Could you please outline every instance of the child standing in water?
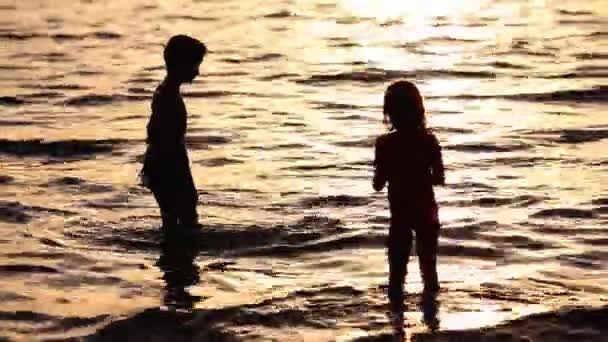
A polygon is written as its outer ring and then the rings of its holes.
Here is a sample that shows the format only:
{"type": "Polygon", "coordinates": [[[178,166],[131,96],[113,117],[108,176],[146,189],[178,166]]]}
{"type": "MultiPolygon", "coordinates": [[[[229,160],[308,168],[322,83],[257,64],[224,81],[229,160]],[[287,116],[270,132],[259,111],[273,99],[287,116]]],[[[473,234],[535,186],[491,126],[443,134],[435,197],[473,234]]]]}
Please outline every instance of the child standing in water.
{"type": "Polygon", "coordinates": [[[153,96],[151,108],[152,112],[147,127],[147,149],[145,154],[141,177],[142,183],[152,191],[160,209],[163,229],[179,224],[183,226],[193,226],[198,224],[198,217],[196,209],[198,195],[191,172],[185,142],[185,136],[187,124],[187,111],[180,92],[180,86],[184,83],[191,83],[199,73],[199,69],[207,50],[203,43],[184,34],[171,37],[164,50],[164,57],[167,73],[165,78],[157,88],[153,96]]]}
{"type": "Polygon", "coordinates": [[[404,284],[414,231],[416,238],[416,249],[423,281],[425,295],[433,295],[440,291],[436,268],[439,228],[438,209],[432,185],[443,185],[445,181],[443,164],[440,145],[435,135],[426,127],[425,110],[422,97],[414,84],[404,80],[393,82],[386,90],[383,110],[386,122],[391,124],[389,132],[378,137],[375,146],[375,154],[373,186],[376,191],[381,191],[388,182],[388,197],[391,216],[388,240],[389,282],[388,294],[393,322],[403,327],[404,293],[404,284]]]}

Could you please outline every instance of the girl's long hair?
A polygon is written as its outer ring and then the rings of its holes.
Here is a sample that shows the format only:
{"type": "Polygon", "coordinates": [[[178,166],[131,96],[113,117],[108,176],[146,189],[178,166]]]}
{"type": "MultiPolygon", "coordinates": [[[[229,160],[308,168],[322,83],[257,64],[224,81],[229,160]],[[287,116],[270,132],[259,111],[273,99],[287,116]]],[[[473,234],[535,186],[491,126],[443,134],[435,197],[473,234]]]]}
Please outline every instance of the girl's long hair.
{"type": "Polygon", "coordinates": [[[383,108],[384,122],[390,124],[388,129],[409,132],[427,131],[425,109],[422,97],[417,87],[411,82],[404,80],[398,80],[391,84],[387,89],[384,96],[384,104],[383,108]]]}

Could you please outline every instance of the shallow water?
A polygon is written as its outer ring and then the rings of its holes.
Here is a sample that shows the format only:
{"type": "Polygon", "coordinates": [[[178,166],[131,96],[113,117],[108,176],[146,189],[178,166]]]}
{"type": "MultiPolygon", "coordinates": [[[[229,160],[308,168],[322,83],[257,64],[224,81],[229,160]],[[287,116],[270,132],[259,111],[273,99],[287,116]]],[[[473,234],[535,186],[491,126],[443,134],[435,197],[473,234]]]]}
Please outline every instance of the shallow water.
{"type": "MultiPolygon", "coordinates": [[[[445,289],[440,295],[440,329],[458,329],[495,324],[506,319],[569,305],[590,306],[606,304],[608,279],[606,226],[608,222],[608,125],[605,117],[608,106],[608,6],[600,0],[566,4],[562,1],[434,1],[432,8],[413,1],[312,0],[308,1],[52,1],[5,1],[0,7],[0,111],[0,338],[62,338],[92,334],[100,326],[150,308],[194,305],[198,313],[213,312],[217,329],[231,336],[253,339],[345,340],[388,328],[384,312],[387,269],[383,245],[389,217],[385,195],[372,193],[370,181],[373,139],[384,130],[381,120],[382,92],[390,81],[403,77],[416,81],[425,96],[430,123],[443,143],[448,185],[438,191],[442,229],[439,272],[445,289]],[[162,249],[158,215],[152,195],[136,185],[151,94],[163,76],[162,43],[178,32],[202,38],[210,49],[199,79],[183,90],[190,115],[188,141],[194,176],[200,192],[199,211],[205,226],[200,235],[183,240],[178,255],[162,249]]],[[[407,280],[409,320],[413,331],[424,330],[416,304],[421,287],[415,257],[407,280]]]]}

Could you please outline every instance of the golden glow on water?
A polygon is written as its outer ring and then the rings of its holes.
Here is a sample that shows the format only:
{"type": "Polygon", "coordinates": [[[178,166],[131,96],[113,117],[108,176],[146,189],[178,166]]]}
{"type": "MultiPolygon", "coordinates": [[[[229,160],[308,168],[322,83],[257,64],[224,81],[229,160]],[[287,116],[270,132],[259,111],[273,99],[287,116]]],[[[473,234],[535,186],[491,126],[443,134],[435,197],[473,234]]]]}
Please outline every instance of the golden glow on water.
{"type": "Polygon", "coordinates": [[[430,67],[437,69],[450,69],[466,58],[465,47],[447,43],[440,43],[426,47],[425,51],[430,54],[442,55],[442,58],[429,58],[428,63],[409,51],[410,47],[426,39],[458,39],[474,41],[491,38],[497,32],[459,25],[467,22],[467,16],[474,13],[484,6],[485,1],[445,1],[422,3],[418,1],[380,1],[346,0],[341,3],[346,11],[361,18],[372,18],[377,22],[366,24],[362,24],[364,28],[351,34],[352,38],[363,46],[355,50],[361,59],[367,61],[380,68],[391,70],[415,70],[430,67]],[[378,41],[386,41],[389,47],[379,46],[378,41]],[[375,27],[378,23],[387,25],[379,30],[375,27]],[[441,26],[436,24],[443,21],[441,26]]]}

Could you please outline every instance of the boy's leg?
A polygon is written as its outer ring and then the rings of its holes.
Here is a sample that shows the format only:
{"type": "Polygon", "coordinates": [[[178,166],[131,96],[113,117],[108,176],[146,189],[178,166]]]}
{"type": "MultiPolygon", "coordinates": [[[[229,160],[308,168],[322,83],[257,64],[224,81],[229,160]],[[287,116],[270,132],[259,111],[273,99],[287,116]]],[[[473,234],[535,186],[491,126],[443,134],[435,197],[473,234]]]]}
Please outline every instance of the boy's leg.
{"type": "Polygon", "coordinates": [[[389,274],[389,282],[388,295],[392,311],[403,311],[404,307],[404,285],[412,242],[412,232],[406,225],[402,224],[395,219],[392,219],[391,226],[389,231],[388,244],[389,274]]]}
{"type": "Polygon", "coordinates": [[[195,199],[187,198],[179,202],[179,207],[177,208],[178,212],[180,226],[181,225],[188,227],[192,227],[198,224],[198,215],[196,209],[197,202],[195,199]]]}
{"type": "Polygon", "coordinates": [[[179,204],[177,209],[179,214],[179,220],[181,225],[188,226],[193,226],[198,224],[197,203],[198,205],[198,193],[193,181],[193,179],[190,171],[188,167],[186,174],[184,175],[181,194],[179,194],[180,198],[179,204]]]}
{"type": "Polygon", "coordinates": [[[438,240],[440,227],[438,223],[434,224],[420,225],[416,227],[416,247],[421,274],[424,284],[424,293],[435,293],[440,289],[436,267],[438,247],[438,240]]]}
{"type": "Polygon", "coordinates": [[[151,190],[157,203],[159,207],[162,221],[162,228],[168,228],[177,225],[177,217],[176,213],[173,209],[172,203],[172,197],[168,191],[166,191],[165,187],[161,185],[162,186],[152,186],[151,190]]]}

